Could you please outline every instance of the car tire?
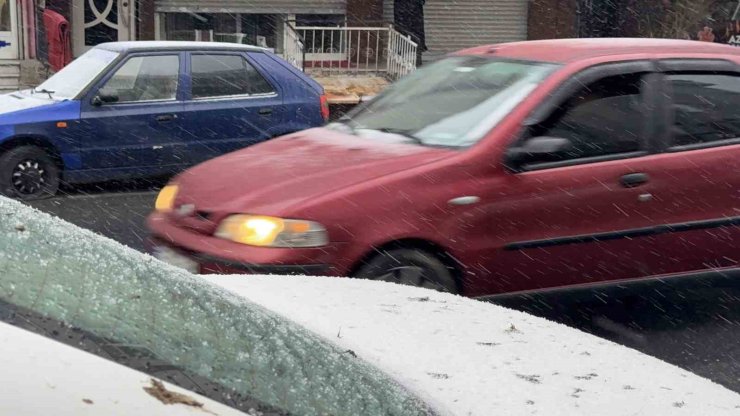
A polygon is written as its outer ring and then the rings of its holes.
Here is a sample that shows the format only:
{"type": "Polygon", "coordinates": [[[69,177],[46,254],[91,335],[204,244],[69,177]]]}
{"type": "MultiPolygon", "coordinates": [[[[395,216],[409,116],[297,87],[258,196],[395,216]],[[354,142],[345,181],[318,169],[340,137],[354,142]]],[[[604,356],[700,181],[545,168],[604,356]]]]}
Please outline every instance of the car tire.
{"type": "Polygon", "coordinates": [[[12,198],[26,201],[46,198],[55,195],[59,187],[60,181],[60,170],[58,166],[46,151],[36,146],[20,146],[7,151],[0,156],[0,194],[12,198]]]}
{"type": "Polygon", "coordinates": [[[438,258],[428,252],[416,249],[394,249],[382,251],[373,257],[360,268],[354,277],[357,278],[390,282],[457,294],[459,290],[453,271],[438,258]]]}

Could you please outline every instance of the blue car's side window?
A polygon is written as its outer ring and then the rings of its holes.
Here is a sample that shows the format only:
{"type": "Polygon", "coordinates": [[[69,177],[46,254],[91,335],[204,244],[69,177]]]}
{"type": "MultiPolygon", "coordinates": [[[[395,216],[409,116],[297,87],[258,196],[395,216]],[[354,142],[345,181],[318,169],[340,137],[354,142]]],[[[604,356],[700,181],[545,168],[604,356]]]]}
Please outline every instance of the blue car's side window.
{"type": "Polygon", "coordinates": [[[101,97],[110,102],[121,103],[175,100],[177,96],[180,60],[178,54],[170,55],[134,56],[127,60],[114,74],[99,91],[101,97]]]}
{"type": "Polygon", "coordinates": [[[275,89],[242,55],[215,54],[194,54],[191,56],[192,98],[197,99],[237,96],[275,94],[275,89]]]}

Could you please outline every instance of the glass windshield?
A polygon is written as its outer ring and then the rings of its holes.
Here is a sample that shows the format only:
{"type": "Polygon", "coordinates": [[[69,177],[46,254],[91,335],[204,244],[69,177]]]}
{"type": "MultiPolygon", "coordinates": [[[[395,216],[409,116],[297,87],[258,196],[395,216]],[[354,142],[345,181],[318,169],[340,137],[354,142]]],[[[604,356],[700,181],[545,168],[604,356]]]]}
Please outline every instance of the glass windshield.
{"type": "Polygon", "coordinates": [[[91,82],[112,62],[119,56],[119,53],[110,51],[103,49],[91,49],[68,65],[36,88],[37,91],[49,91],[55,98],[64,99],[73,99],[91,82]]]}
{"type": "Polygon", "coordinates": [[[199,387],[195,392],[247,412],[253,407],[261,414],[330,415],[417,415],[430,414],[423,404],[377,370],[347,352],[327,343],[312,333],[260,307],[208,284],[179,269],[173,268],[111,241],[35,211],[0,196],[0,279],[0,320],[31,330],[78,348],[83,341],[96,344],[91,352],[147,373],[164,377],[185,388],[199,387]],[[184,377],[170,379],[171,372],[184,373],[184,377]]]}
{"type": "Polygon", "coordinates": [[[475,144],[529,94],[557,66],[549,64],[495,59],[474,56],[461,56],[448,58],[419,70],[399,82],[358,112],[349,116],[348,124],[359,134],[366,130],[401,134],[425,145],[435,146],[466,147],[475,144]]]}

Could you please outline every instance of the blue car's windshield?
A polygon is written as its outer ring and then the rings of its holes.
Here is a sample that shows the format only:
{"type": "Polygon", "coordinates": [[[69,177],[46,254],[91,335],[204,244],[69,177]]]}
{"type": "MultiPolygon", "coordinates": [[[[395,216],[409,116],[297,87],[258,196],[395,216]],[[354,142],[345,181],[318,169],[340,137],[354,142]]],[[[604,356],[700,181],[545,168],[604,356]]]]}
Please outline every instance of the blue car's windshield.
{"type": "Polygon", "coordinates": [[[118,57],[119,53],[101,49],[92,49],[75,60],[36,88],[37,91],[42,91],[51,93],[54,98],[65,99],[73,99],[113,61],[118,57]]]}

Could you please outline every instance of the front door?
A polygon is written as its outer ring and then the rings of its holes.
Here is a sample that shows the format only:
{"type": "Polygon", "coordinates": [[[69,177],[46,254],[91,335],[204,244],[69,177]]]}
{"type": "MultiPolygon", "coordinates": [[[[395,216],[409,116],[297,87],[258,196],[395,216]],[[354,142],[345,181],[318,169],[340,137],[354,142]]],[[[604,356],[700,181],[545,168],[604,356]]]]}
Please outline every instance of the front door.
{"type": "Polygon", "coordinates": [[[94,46],[102,43],[111,42],[135,40],[136,26],[135,0],[73,0],[73,21],[72,25],[73,35],[73,51],[75,56],[79,56],[94,46]]]}
{"type": "MultiPolygon", "coordinates": [[[[530,128],[526,136],[512,146],[518,147],[537,137],[556,137],[569,139],[572,147],[558,158],[532,161],[519,172],[508,174],[503,187],[500,182],[489,186],[490,194],[482,198],[486,205],[470,215],[479,218],[482,244],[471,245],[481,249],[477,275],[482,277],[471,285],[471,295],[532,290],[645,276],[651,273],[640,237],[641,231],[656,224],[660,215],[650,197],[654,173],[650,126],[655,112],[649,111],[650,81],[656,76],[650,73],[651,65],[645,62],[645,69],[600,77],[581,85],[581,79],[573,80],[578,89],[553,106],[551,113],[545,120],[530,128]]],[[[599,71],[609,72],[610,68],[605,67],[599,71]]]]}
{"type": "Polygon", "coordinates": [[[84,168],[90,170],[117,169],[141,169],[141,175],[165,173],[183,163],[177,149],[181,143],[182,101],[179,94],[181,77],[180,63],[184,54],[176,52],[163,54],[146,54],[130,56],[109,74],[93,92],[84,100],[81,117],[82,131],[78,136],[80,152],[84,168]]]}
{"type": "Polygon", "coordinates": [[[17,23],[16,0],[0,0],[0,59],[18,59],[18,44],[17,23]]]}

